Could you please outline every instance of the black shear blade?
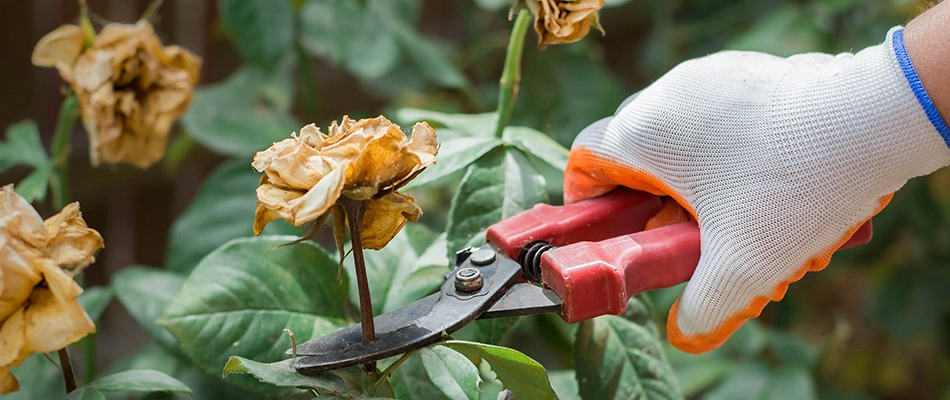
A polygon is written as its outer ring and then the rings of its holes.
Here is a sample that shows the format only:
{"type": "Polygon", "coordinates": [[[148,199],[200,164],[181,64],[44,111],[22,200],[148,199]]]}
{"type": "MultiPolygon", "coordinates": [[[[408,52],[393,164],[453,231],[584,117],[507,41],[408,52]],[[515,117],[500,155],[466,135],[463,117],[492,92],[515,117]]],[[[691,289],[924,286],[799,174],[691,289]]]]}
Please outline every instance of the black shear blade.
{"type": "Polygon", "coordinates": [[[496,252],[496,260],[488,265],[476,266],[467,261],[456,268],[478,268],[484,278],[484,284],[478,291],[467,293],[456,290],[454,279],[448,279],[442,286],[439,292],[398,309],[374,318],[376,339],[364,344],[361,339],[361,326],[356,324],[325,336],[305,342],[297,347],[297,357],[294,361],[294,366],[299,373],[308,374],[370,362],[392,356],[439,341],[444,333],[452,333],[477,318],[505,293],[506,289],[521,275],[521,268],[516,262],[496,252]]]}

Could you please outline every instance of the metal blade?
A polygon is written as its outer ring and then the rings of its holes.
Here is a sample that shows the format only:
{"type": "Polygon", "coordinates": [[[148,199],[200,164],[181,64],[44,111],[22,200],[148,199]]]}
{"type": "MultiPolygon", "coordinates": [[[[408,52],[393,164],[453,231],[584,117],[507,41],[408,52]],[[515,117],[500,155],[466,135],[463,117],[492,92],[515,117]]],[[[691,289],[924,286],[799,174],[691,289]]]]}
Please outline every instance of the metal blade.
{"type": "Polygon", "coordinates": [[[563,300],[552,290],[529,283],[519,283],[509,288],[507,292],[487,310],[483,314],[478,317],[482,319],[561,312],[560,311],[563,305],[563,300]]]}
{"type": "MultiPolygon", "coordinates": [[[[508,287],[521,275],[521,266],[501,253],[495,252],[494,262],[484,265],[474,265],[471,260],[467,260],[456,268],[477,268],[485,281],[478,291],[466,292],[456,290],[454,278],[447,280],[442,286],[440,292],[375,318],[376,339],[367,343],[361,342],[361,326],[357,324],[323,337],[307,341],[297,347],[298,358],[294,362],[294,366],[299,373],[308,374],[370,362],[406,352],[441,340],[443,333],[451,333],[474,320],[503,295],[508,287]]],[[[482,248],[495,251],[491,245],[482,248]]]]}

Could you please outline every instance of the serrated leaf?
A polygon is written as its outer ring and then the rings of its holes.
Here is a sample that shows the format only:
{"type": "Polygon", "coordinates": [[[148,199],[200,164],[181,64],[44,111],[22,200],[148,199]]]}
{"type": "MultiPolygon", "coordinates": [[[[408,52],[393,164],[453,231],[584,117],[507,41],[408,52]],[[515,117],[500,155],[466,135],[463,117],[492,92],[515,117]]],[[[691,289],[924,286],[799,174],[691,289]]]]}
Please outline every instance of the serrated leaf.
{"type": "Polygon", "coordinates": [[[44,201],[47,191],[50,178],[54,170],[52,163],[48,163],[40,166],[15,185],[16,192],[23,197],[28,202],[32,202],[36,200],[44,201]]]}
{"type": "Polygon", "coordinates": [[[374,80],[382,77],[396,67],[401,57],[401,50],[395,38],[378,19],[375,14],[367,12],[356,2],[348,0],[327,0],[323,1],[311,1],[304,4],[300,11],[301,31],[301,41],[309,53],[329,60],[334,63],[343,67],[363,80],[374,80]]]}
{"type": "Polygon", "coordinates": [[[5,141],[0,142],[0,173],[15,165],[27,165],[36,168],[49,163],[49,159],[41,141],[38,127],[35,121],[31,120],[26,120],[7,126],[5,133],[5,141]]]}
{"type": "Polygon", "coordinates": [[[496,112],[477,114],[449,114],[428,110],[409,108],[405,108],[396,111],[395,118],[404,124],[408,124],[421,121],[426,121],[433,125],[440,125],[469,137],[483,137],[492,138],[497,124],[498,116],[496,112]]]}
{"type": "Polygon", "coordinates": [[[266,149],[274,142],[290,137],[290,133],[298,130],[303,126],[291,114],[289,110],[293,99],[293,80],[284,67],[268,72],[252,67],[242,67],[224,82],[209,85],[195,90],[194,98],[188,110],[181,120],[186,132],[200,144],[218,153],[234,156],[252,156],[258,151],[266,149]]]}
{"type": "Polygon", "coordinates": [[[106,376],[86,384],[85,387],[94,388],[103,391],[125,391],[148,392],[164,392],[191,393],[190,389],[180,381],[162,372],[151,370],[129,370],[106,376]]]}
{"type": "Polygon", "coordinates": [[[233,374],[248,374],[253,376],[264,383],[278,386],[316,389],[322,393],[342,393],[347,389],[344,380],[331,372],[323,372],[313,376],[303,375],[294,370],[292,358],[272,363],[262,363],[233,355],[225,365],[222,374],[223,378],[233,374]]]}
{"type": "Polygon", "coordinates": [[[558,143],[546,135],[533,129],[525,127],[508,126],[503,132],[503,142],[517,147],[526,153],[535,157],[543,161],[548,165],[562,172],[566,170],[566,167],[569,151],[558,143]]]}
{"type": "Polygon", "coordinates": [[[406,189],[416,188],[437,182],[466,168],[485,154],[501,145],[502,141],[492,138],[462,137],[441,142],[436,164],[429,167],[407,185],[406,189]]]}
{"type": "MultiPolygon", "coordinates": [[[[200,260],[219,246],[235,238],[253,236],[253,224],[256,206],[256,189],[259,185],[261,174],[251,169],[249,161],[234,160],[221,164],[206,178],[195,197],[183,213],[173,224],[169,233],[166,266],[169,270],[181,273],[187,273],[194,269],[200,260]]],[[[299,234],[300,230],[281,220],[270,223],[264,230],[264,234],[299,234]]]]}
{"type": "Polygon", "coordinates": [[[390,379],[396,398],[403,399],[415,399],[438,400],[448,399],[442,391],[429,379],[418,353],[412,355],[401,365],[396,369],[390,379]]]}
{"type": "Polygon", "coordinates": [[[452,349],[464,355],[470,360],[483,360],[487,361],[505,388],[512,391],[516,398],[531,399],[552,399],[557,397],[552,388],[546,372],[541,364],[516,350],[503,347],[472,342],[460,341],[445,341],[437,344],[437,346],[444,346],[452,349]]]}
{"type": "Polygon", "coordinates": [[[92,321],[98,321],[98,320],[105,309],[111,301],[113,296],[113,290],[108,287],[92,287],[84,289],[84,290],[77,300],[89,316],[92,321]]]}
{"type": "MultiPolygon", "coordinates": [[[[285,359],[284,351],[291,346],[283,329],[287,328],[295,332],[297,340],[301,342],[328,334],[348,325],[344,312],[347,299],[347,281],[337,282],[337,262],[322,249],[306,241],[291,246],[277,247],[297,239],[288,235],[236,239],[222,246],[203,259],[189,277],[159,323],[172,333],[188,357],[208,373],[219,373],[229,358],[236,355],[266,363],[285,359]]],[[[273,392],[278,388],[261,384],[250,377],[233,381],[242,387],[264,392],[273,392]]]]}
{"type": "Polygon", "coordinates": [[[294,25],[293,12],[287,0],[271,1],[218,0],[218,9],[221,20],[239,54],[248,61],[270,69],[281,61],[290,51],[293,41],[293,29],[294,25]]]}
{"type": "Polygon", "coordinates": [[[112,278],[112,286],[119,301],[132,316],[149,334],[156,342],[165,348],[176,352],[180,352],[177,342],[173,335],[156,322],[164,313],[185,282],[186,277],[177,273],[141,266],[130,266],[114,274],[112,278]]]}
{"type": "Polygon", "coordinates": [[[543,180],[518,149],[501,149],[488,155],[469,167],[452,202],[447,224],[448,254],[471,245],[478,246],[484,242],[484,231],[493,224],[547,200],[543,180]]]}
{"type": "Polygon", "coordinates": [[[443,346],[434,346],[419,349],[419,355],[426,372],[432,382],[448,397],[454,400],[477,400],[480,394],[479,385],[480,380],[478,368],[461,354],[443,346]]]}
{"type": "Polygon", "coordinates": [[[661,399],[678,399],[682,398],[673,370],[666,357],[659,339],[659,333],[652,319],[652,308],[646,295],[638,295],[629,299],[624,316],[603,316],[582,322],[576,336],[574,352],[575,366],[581,397],[587,399],[621,399],[638,398],[661,399]]]}
{"type": "MultiPolygon", "coordinates": [[[[386,247],[378,251],[368,251],[364,254],[375,316],[391,311],[424,297],[436,291],[445,280],[444,275],[450,271],[450,263],[444,255],[445,236],[437,236],[422,225],[408,224],[386,247]],[[434,257],[433,254],[441,254],[441,257],[434,257]]],[[[349,295],[353,304],[358,304],[358,291],[356,285],[355,272],[351,258],[347,258],[346,271],[350,279],[349,295]]]]}

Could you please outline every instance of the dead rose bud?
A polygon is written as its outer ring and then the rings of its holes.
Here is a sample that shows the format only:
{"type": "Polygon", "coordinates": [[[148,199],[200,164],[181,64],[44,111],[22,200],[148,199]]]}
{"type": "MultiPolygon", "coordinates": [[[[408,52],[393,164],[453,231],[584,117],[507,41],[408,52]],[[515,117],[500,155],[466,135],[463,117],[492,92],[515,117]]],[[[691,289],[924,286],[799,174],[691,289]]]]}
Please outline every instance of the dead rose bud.
{"type": "Polygon", "coordinates": [[[550,44],[560,44],[576,42],[586,36],[592,25],[602,32],[598,18],[598,12],[604,4],[604,0],[524,0],[526,5],[536,17],[534,27],[539,37],[539,48],[543,49],[550,44]]]}
{"type": "Polygon", "coordinates": [[[422,213],[411,197],[395,192],[428,166],[434,163],[438,147],[434,130],[425,122],[414,124],[410,141],[400,127],[382,116],[355,121],[344,116],[341,123],[332,122],[326,136],[313,124],[303,127],[300,132],[256,154],[252,166],[258,171],[264,173],[257,191],[258,202],[253,233],[260,235],[266,224],[281,217],[297,227],[315,220],[315,227],[319,227],[331,213],[335,216],[334,231],[338,246],[342,246],[346,218],[339,201],[345,199],[364,202],[361,232],[362,243],[365,248],[378,250],[387,244],[407,222],[417,220],[422,213]]]}
{"type": "Polygon", "coordinates": [[[31,60],[36,66],[55,67],[76,93],[80,105],[82,120],[90,139],[90,156],[92,164],[124,162],[145,169],[163,157],[170,129],[175,121],[185,112],[190,104],[200,69],[201,59],[187,50],[176,46],[163,46],[150,24],[146,20],[133,24],[108,24],[93,40],[91,48],[85,48],[85,37],[81,28],[75,25],[64,25],[49,33],[36,44],[31,60]]]}
{"type": "Polygon", "coordinates": [[[46,353],[59,350],[87,335],[95,332],[95,325],[77,301],[82,289],[73,279],[74,274],[94,261],[94,253],[103,247],[103,241],[98,232],[87,227],[81,216],[78,203],[70,203],[59,213],[44,221],[25,199],[14,192],[13,184],[0,188],[0,322],[0,395],[19,390],[18,382],[8,369],[20,365],[31,353],[46,353]]]}

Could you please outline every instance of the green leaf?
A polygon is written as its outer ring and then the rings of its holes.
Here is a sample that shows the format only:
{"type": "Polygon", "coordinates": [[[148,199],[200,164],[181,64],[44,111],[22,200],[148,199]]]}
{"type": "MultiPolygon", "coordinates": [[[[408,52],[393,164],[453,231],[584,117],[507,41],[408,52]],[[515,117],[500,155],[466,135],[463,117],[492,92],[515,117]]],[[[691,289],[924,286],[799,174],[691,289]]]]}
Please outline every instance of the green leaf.
{"type": "Polygon", "coordinates": [[[448,399],[442,391],[429,379],[424,367],[422,361],[417,352],[409,357],[405,362],[396,369],[390,379],[396,398],[403,399],[415,399],[438,400],[448,399]]]}
{"type": "Polygon", "coordinates": [[[508,10],[515,5],[515,1],[511,0],[476,0],[475,3],[481,8],[490,11],[508,10]]]}
{"type": "Polygon", "coordinates": [[[395,118],[404,124],[408,124],[421,121],[425,121],[435,126],[442,126],[468,137],[479,137],[492,138],[497,124],[498,116],[496,112],[477,114],[449,114],[428,110],[408,108],[397,110],[395,118]]]}
{"type": "Polygon", "coordinates": [[[711,390],[705,395],[705,400],[757,399],[760,398],[766,389],[770,378],[770,370],[768,366],[764,364],[756,362],[757,363],[744,363],[738,366],[729,377],[711,390]]]}
{"type": "Polygon", "coordinates": [[[575,371],[571,370],[564,370],[560,371],[550,371],[548,375],[552,386],[557,395],[558,399],[563,400],[580,400],[578,385],[575,375],[575,371]]]}
{"type": "Polygon", "coordinates": [[[667,343],[664,347],[677,378],[684,396],[689,397],[699,393],[732,372],[736,366],[735,362],[724,354],[723,348],[718,349],[702,354],[689,354],[681,351],[667,343]]]}
{"type": "MultiPolygon", "coordinates": [[[[444,235],[437,236],[422,225],[409,224],[385,247],[378,251],[366,251],[365,256],[368,277],[375,315],[391,311],[424,297],[435,292],[445,280],[444,275],[450,271],[450,263],[444,254],[445,242],[444,235]]],[[[347,273],[350,278],[349,296],[353,304],[358,304],[358,292],[352,260],[348,258],[346,263],[347,273]]]]}
{"type": "Polygon", "coordinates": [[[15,186],[16,192],[23,197],[26,201],[31,202],[45,199],[50,178],[54,170],[52,163],[48,163],[37,168],[22,180],[15,186]]]}
{"type": "Polygon", "coordinates": [[[331,372],[323,372],[313,376],[303,375],[294,370],[292,358],[272,363],[262,363],[236,356],[232,356],[224,367],[222,375],[226,377],[232,374],[250,374],[262,382],[276,386],[306,388],[316,389],[322,393],[331,392],[342,393],[347,389],[344,380],[331,372]]]}
{"type": "Polygon", "coordinates": [[[540,363],[513,349],[479,343],[462,341],[445,341],[437,344],[437,346],[445,346],[463,354],[472,361],[482,359],[488,362],[500,381],[504,384],[505,388],[512,391],[516,398],[531,399],[552,399],[557,397],[552,387],[546,372],[540,363]]]}
{"type": "Polygon", "coordinates": [[[84,289],[84,290],[77,300],[89,316],[94,321],[98,321],[101,315],[110,302],[113,296],[113,290],[108,287],[92,287],[84,289]]]}
{"type": "Polygon", "coordinates": [[[483,343],[496,345],[499,344],[504,337],[519,320],[519,317],[507,317],[503,318],[499,318],[483,319],[474,321],[475,329],[475,341],[483,343]]]}
{"type": "Polygon", "coordinates": [[[451,63],[441,50],[413,29],[408,22],[397,17],[384,7],[371,7],[371,10],[388,29],[405,49],[413,61],[425,76],[438,84],[446,87],[459,89],[467,87],[469,83],[458,67],[451,63]]]}
{"type": "Polygon", "coordinates": [[[505,149],[500,151],[496,151],[481,159],[470,167],[461,182],[449,212],[447,226],[448,250],[452,255],[458,249],[471,245],[480,246],[484,240],[484,232],[490,225],[547,200],[547,196],[544,190],[544,181],[519,150],[505,149]]]}
{"type": "Polygon", "coordinates": [[[792,367],[775,369],[769,379],[769,382],[764,394],[761,398],[773,400],[799,400],[817,399],[817,394],[814,381],[811,373],[806,367],[798,365],[792,367]]]}
{"type": "MultiPolygon", "coordinates": [[[[256,189],[259,185],[261,174],[252,169],[247,161],[230,161],[219,166],[209,175],[188,207],[173,224],[169,234],[166,266],[171,271],[187,273],[194,269],[200,260],[216,248],[232,239],[251,236],[256,206],[256,189]]],[[[263,234],[299,234],[299,230],[282,220],[269,223],[263,234]]]]}
{"type": "Polygon", "coordinates": [[[682,398],[673,370],[666,357],[659,339],[659,332],[652,318],[652,307],[646,294],[631,297],[627,304],[627,309],[623,316],[603,316],[582,322],[576,336],[574,352],[575,366],[581,397],[587,399],[627,399],[631,398],[672,399],[682,398]]]}
{"type": "Polygon", "coordinates": [[[36,122],[32,120],[24,120],[7,127],[5,132],[6,140],[0,143],[0,173],[15,165],[27,165],[36,168],[49,163],[49,159],[41,141],[38,127],[36,122]]]}
{"type": "Polygon", "coordinates": [[[515,127],[509,126],[503,132],[503,138],[504,142],[517,147],[526,153],[538,158],[550,166],[557,169],[562,172],[566,170],[566,167],[569,151],[558,143],[546,135],[533,129],[525,127],[515,127]]]}
{"type": "Polygon", "coordinates": [[[416,188],[437,182],[462,170],[470,165],[484,155],[502,144],[500,140],[492,138],[474,137],[462,137],[441,142],[436,164],[429,167],[405,187],[409,189],[416,188]]]}
{"type": "Polygon", "coordinates": [[[178,353],[179,349],[176,339],[167,330],[158,325],[157,321],[164,313],[185,282],[185,276],[162,270],[141,266],[130,266],[114,274],[112,278],[112,286],[119,301],[132,316],[160,346],[178,353]]]}
{"type": "Polygon", "coordinates": [[[42,354],[34,354],[26,358],[20,366],[11,368],[11,372],[18,380],[20,387],[19,391],[1,396],[5,400],[59,399],[65,395],[65,391],[62,374],[57,365],[50,361],[42,354]]]}
{"type": "Polygon", "coordinates": [[[76,390],[68,394],[63,400],[105,400],[106,398],[104,394],[99,390],[95,388],[89,387],[85,387],[76,388],[76,390]]]}
{"type": "Polygon", "coordinates": [[[93,388],[103,391],[124,391],[147,392],[169,392],[186,393],[190,394],[191,390],[181,382],[166,374],[158,371],[150,370],[129,370],[106,376],[98,379],[85,385],[84,387],[93,388]]]}
{"type": "Polygon", "coordinates": [[[479,385],[480,380],[478,368],[461,354],[443,346],[434,346],[419,349],[419,354],[425,369],[431,381],[447,396],[452,399],[477,400],[480,394],[479,385]]]}
{"type": "Polygon", "coordinates": [[[294,34],[293,29],[294,23],[293,12],[287,0],[267,1],[218,0],[218,8],[221,20],[238,52],[248,61],[267,68],[273,67],[283,59],[291,49],[294,34]]]}
{"type": "MultiPolygon", "coordinates": [[[[205,257],[193,271],[159,323],[173,334],[188,357],[208,373],[219,373],[230,357],[236,355],[266,363],[286,359],[284,353],[291,345],[283,329],[287,328],[293,331],[300,342],[325,335],[348,325],[344,318],[347,299],[347,281],[337,282],[337,262],[318,246],[308,242],[279,247],[296,239],[288,235],[234,239],[205,257]]],[[[234,380],[237,385],[257,391],[272,392],[277,389],[248,378],[234,380]]]]}
{"type": "Polygon", "coordinates": [[[349,0],[324,0],[306,2],[300,11],[301,31],[301,41],[306,49],[312,54],[327,59],[336,64],[343,67],[364,81],[379,79],[395,68],[401,58],[401,50],[396,40],[386,27],[381,23],[376,15],[366,12],[357,2],[349,0]]]}
{"type": "MultiPolygon", "coordinates": [[[[186,131],[195,141],[218,153],[234,156],[250,156],[268,147],[274,142],[287,138],[302,126],[290,113],[293,97],[293,81],[285,67],[268,72],[252,67],[242,67],[223,82],[196,89],[191,106],[181,120],[186,131]]],[[[248,2],[257,4],[263,2],[248,2]]]]}

